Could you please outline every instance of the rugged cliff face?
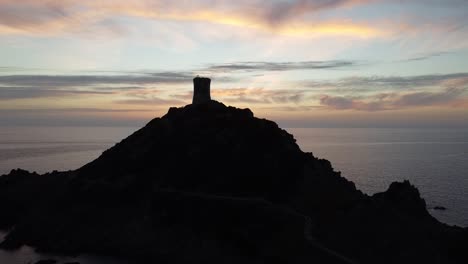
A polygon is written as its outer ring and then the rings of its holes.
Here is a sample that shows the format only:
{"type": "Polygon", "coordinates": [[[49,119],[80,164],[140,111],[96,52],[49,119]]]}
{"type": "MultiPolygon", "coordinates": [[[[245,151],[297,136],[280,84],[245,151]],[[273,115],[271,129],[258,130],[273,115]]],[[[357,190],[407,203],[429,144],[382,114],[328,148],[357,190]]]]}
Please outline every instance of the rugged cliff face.
{"type": "Polygon", "coordinates": [[[227,107],[216,100],[178,108],[171,108],[165,116],[153,120],[144,127],[105,152],[96,160],[75,171],[38,175],[19,170],[0,177],[0,209],[4,212],[0,224],[4,228],[15,227],[1,246],[13,249],[25,243],[43,250],[71,253],[89,252],[123,256],[139,259],[180,263],[208,262],[219,263],[258,263],[273,262],[296,263],[348,263],[352,262],[387,263],[423,262],[430,263],[464,263],[467,259],[467,232],[461,228],[444,226],[428,214],[418,191],[407,182],[392,184],[388,191],[370,197],[357,190],[353,184],[334,171],[328,161],[315,158],[312,154],[302,152],[291,135],[271,121],[255,118],[250,110],[227,107]]]}

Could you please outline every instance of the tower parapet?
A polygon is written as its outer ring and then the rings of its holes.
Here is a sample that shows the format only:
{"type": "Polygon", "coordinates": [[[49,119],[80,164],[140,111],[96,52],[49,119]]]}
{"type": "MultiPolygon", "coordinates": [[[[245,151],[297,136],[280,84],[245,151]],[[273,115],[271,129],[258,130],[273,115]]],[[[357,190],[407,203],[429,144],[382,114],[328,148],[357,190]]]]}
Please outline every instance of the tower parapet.
{"type": "Polygon", "coordinates": [[[211,101],[210,90],[211,79],[210,78],[202,77],[198,77],[198,76],[193,79],[194,85],[193,99],[192,104],[199,104],[211,101]]]}

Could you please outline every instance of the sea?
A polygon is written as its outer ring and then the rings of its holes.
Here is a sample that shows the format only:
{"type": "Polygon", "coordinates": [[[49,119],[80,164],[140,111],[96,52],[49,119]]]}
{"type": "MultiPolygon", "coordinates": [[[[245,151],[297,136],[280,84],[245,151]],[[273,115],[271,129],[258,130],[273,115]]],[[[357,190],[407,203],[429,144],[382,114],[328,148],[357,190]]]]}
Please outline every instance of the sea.
{"type": "MultiPolygon", "coordinates": [[[[334,169],[341,172],[342,176],[354,182],[357,188],[370,195],[386,190],[392,181],[408,180],[418,188],[427,205],[429,212],[440,221],[452,225],[468,227],[468,129],[431,128],[284,128],[293,135],[304,152],[312,152],[314,156],[330,160],[334,169]],[[435,206],[447,208],[445,210],[435,210],[435,206]]],[[[76,169],[95,159],[105,150],[136,131],[137,127],[0,127],[0,175],[8,173],[11,169],[20,168],[41,173],[57,170],[63,171],[76,169]]],[[[26,246],[22,251],[12,252],[0,251],[0,263],[32,263],[42,257],[26,246]]],[[[92,256],[81,256],[79,260],[81,264],[108,263],[119,263],[115,260],[92,256]]]]}

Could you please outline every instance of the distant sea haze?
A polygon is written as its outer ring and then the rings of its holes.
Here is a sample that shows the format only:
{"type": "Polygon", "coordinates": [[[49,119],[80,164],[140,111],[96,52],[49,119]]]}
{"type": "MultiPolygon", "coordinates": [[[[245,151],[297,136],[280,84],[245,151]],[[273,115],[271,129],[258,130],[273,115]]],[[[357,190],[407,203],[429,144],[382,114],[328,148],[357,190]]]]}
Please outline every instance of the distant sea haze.
{"type": "MultiPolygon", "coordinates": [[[[286,128],[295,138],[303,151],[312,152],[316,157],[329,159],[336,170],[341,171],[343,176],[356,183],[357,188],[368,194],[384,191],[392,181],[409,180],[418,187],[429,208],[429,212],[442,222],[467,227],[468,220],[468,129],[387,129],[355,128],[286,128]],[[433,210],[437,206],[445,207],[447,210],[433,210]]],[[[21,168],[40,173],[56,170],[62,171],[76,169],[96,158],[106,149],[112,146],[138,129],[131,127],[0,127],[0,174],[5,174],[15,168],[21,168]]]]}

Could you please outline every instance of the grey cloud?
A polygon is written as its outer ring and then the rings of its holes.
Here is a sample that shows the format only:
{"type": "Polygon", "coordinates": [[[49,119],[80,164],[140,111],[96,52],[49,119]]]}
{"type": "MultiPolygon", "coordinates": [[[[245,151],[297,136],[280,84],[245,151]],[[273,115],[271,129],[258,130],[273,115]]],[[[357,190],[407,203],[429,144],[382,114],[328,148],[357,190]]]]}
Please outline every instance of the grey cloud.
{"type": "Polygon", "coordinates": [[[368,111],[377,111],[395,109],[390,106],[388,106],[387,102],[383,101],[371,101],[369,102],[354,98],[353,97],[335,96],[324,95],[320,99],[320,105],[333,109],[338,110],[348,110],[353,109],[351,110],[368,111]]]}
{"type": "MultiPolygon", "coordinates": [[[[124,72],[114,71],[104,75],[103,72],[94,72],[99,74],[73,75],[25,75],[21,74],[15,75],[0,75],[0,100],[6,100],[26,98],[55,97],[74,95],[101,95],[122,93],[129,92],[128,96],[133,96],[136,94],[148,92],[147,86],[160,85],[183,84],[189,86],[195,74],[191,72],[172,72],[168,71],[164,72],[137,71],[131,72],[124,72]]],[[[215,79],[219,83],[237,81],[234,77],[221,76],[215,79]]]]}
{"type": "Polygon", "coordinates": [[[6,72],[17,71],[21,71],[26,70],[25,68],[15,67],[0,67],[0,72],[6,72]]]}
{"type": "Polygon", "coordinates": [[[278,111],[297,112],[301,112],[314,110],[322,108],[320,106],[310,105],[297,105],[295,106],[283,106],[265,107],[257,107],[257,109],[271,110],[278,111]]]}
{"type": "Polygon", "coordinates": [[[171,99],[167,99],[156,97],[150,97],[152,98],[136,99],[129,99],[117,100],[113,102],[120,104],[139,105],[172,105],[170,106],[179,105],[184,105],[188,103],[186,102],[181,100],[171,99]]]}
{"type": "MultiPolygon", "coordinates": [[[[283,89],[278,90],[274,89],[252,88],[219,88],[212,91],[212,99],[219,100],[224,102],[233,103],[264,104],[282,104],[291,103],[298,104],[304,101],[306,97],[307,90],[303,89],[293,89],[289,90],[283,89]]],[[[171,95],[172,98],[180,99],[185,102],[191,100],[193,95],[191,91],[183,94],[171,95]]]]}
{"type": "Polygon", "coordinates": [[[404,60],[398,61],[401,62],[419,61],[420,61],[442,56],[453,54],[455,52],[436,52],[434,53],[424,54],[406,59],[404,60]]]}
{"type": "Polygon", "coordinates": [[[48,97],[60,97],[74,95],[103,95],[112,94],[115,92],[109,91],[90,90],[68,89],[58,89],[30,87],[0,87],[0,100],[26,99],[48,97]]]}
{"type": "Polygon", "coordinates": [[[118,104],[141,105],[177,105],[186,104],[186,100],[182,100],[174,96],[161,96],[161,90],[151,89],[137,89],[128,91],[123,94],[126,99],[121,99],[113,101],[118,104]]]}
{"type": "Polygon", "coordinates": [[[314,61],[292,62],[241,62],[218,64],[213,64],[209,65],[205,70],[209,71],[218,72],[228,72],[243,71],[247,72],[256,71],[281,71],[302,70],[325,69],[335,69],[339,68],[352,67],[357,65],[357,62],[353,61],[342,61],[339,60],[335,61],[314,61]]]}
{"type": "Polygon", "coordinates": [[[345,110],[374,111],[389,110],[406,108],[426,106],[451,105],[455,107],[457,106],[457,102],[461,100],[467,100],[464,96],[466,89],[448,88],[439,92],[417,92],[401,94],[397,93],[389,94],[378,94],[365,98],[323,95],[320,99],[320,105],[329,108],[339,110],[345,110]]]}
{"type": "Polygon", "coordinates": [[[321,105],[325,105],[335,109],[351,109],[355,103],[355,101],[353,98],[349,98],[337,96],[331,96],[325,95],[320,98],[320,103],[321,105]]]}
{"type": "Polygon", "coordinates": [[[448,80],[460,78],[468,78],[468,73],[454,73],[456,74],[434,75],[426,75],[403,77],[404,76],[385,77],[355,78],[344,79],[344,84],[351,84],[360,85],[364,84],[371,85],[390,86],[397,87],[408,87],[436,85],[448,80]]]}
{"type": "Polygon", "coordinates": [[[136,84],[140,85],[144,84],[167,83],[187,83],[192,81],[193,74],[189,73],[169,72],[161,72],[157,73],[151,73],[136,75],[14,75],[0,76],[0,85],[21,86],[62,87],[81,86],[85,86],[103,84],[123,84],[132,85],[136,84]]]}
{"type": "Polygon", "coordinates": [[[298,104],[304,100],[306,91],[297,89],[285,90],[261,89],[237,88],[232,89],[219,89],[213,96],[219,96],[222,101],[234,103],[266,104],[282,104],[291,103],[298,104]]]}
{"type": "MultiPolygon", "coordinates": [[[[246,98],[245,101],[253,98],[262,99],[260,100],[253,100],[258,102],[271,103],[277,102],[278,103],[285,102],[289,102],[298,103],[304,99],[305,99],[305,93],[309,90],[303,89],[276,89],[254,88],[225,88],[219,87],[211,91],[212,98],[217,99],[224,100],[229,99],[227,100],[237,101],[235,98],[246,98]]],[[[192,92],[188,92],[184,93],[171,95],[171,97],[176,98],[182,100],[188,100],[192,98],[193,94],[192,92]]],[[[243,100],[237,100],[242,102],[243,100]]]]}
{"type": "Polygon", "coordinates": [[[443,104],[452,102],[457,99],[463,94],[464,90],[460,89],[453,88],[449,88],[443,92],[436,93],[426,92],[421,92],[406,94],[399,97],[394,103],[395,106],[421,106],[443,104]]]}
{"type": "Polygon", "coordinates": [[[149,112],[152,110],[144,109],[113,109],[91,108],[46,108],[48,109],[42,108],[38,108],[10,109],[0,109],[0,114],[24,113],[54,113],[52,114],[59,113],[114,113],[137,112],[149,112]]]}
{"type": "Polygon", "coordinates": [[[52,88],[47,87],[35,86],[28,87],[12,86],[0,86],[0,100],[28,99],[50,97],[62,97],[78,95],[108,95],[122,93],[137,93],[137,91],[143,91],[148,90],[144,87],[140,86],[93,86],[78,87],[52,88]]]}
{"type": "Polygon", "coordinates": [[[349,0],[295,0],[293,1],[261,1],[262,5],[256,7],[258,8],[256,13],[262,17],[272,25],[278,24],[286,20],[305,14],[318,12],[327,9],[335,8],[348,3],[353,2],[349,0]]]}
{"type": "Polygon", "coordinates": [[[269,104],[271,103],[268,99],[264,98],[253,98],[245,96],[235,96],[237,97],[232,97],[224,99],[223,101],[225,101],[229,103],[239,103],[256,104],[269,104]]]}
{"type": "Polygon", "coordinates": [[[457,87],[463,87],[468,86],[468,73],[455,73],[453,74],[427,75],[409,76],[384,76],[362,77],[352,77],[328,81],[308,81],[300,82],[299,84],[309,88],[341,91],[348,90],[364,92],[367,91],[374,91],[377,89],[408,89],[433,86],[438,86],[442,85],[447,86],[453,85],[457,87]],[[455,82],[452,84],[449,82],[455,82]]]}

